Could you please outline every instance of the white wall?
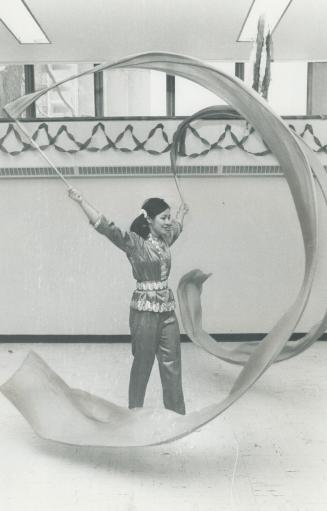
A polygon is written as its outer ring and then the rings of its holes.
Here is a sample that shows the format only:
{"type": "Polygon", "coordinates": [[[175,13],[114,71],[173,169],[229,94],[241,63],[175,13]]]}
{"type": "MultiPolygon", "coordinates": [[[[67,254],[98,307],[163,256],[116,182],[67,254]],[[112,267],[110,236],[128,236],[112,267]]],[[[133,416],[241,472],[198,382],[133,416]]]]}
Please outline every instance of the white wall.
{"type": "MultiPolygon", "coordinates": [[[[124,255],[90,227],[79,208],[68,199],[61,183],[53,180],[7,180],[1,182],[0,214],[2,219],[0,313],[2,334],[103,334],[128,333],[128,305],[133,283],[128,262],[124,255]]],[[[172,249],[173,261],[171,284],[174,289],[183,273],[197,267],[214,274],[203,289],[205,326],[212,332],[263,332],[268,331],[296,295],[303,272],[303,252],[298,225],[285,181],[281,178],[189,178],[182,181],[191,210],[183,235],[172,249]]],[[[122,179],[108,179],[80,180],[77,185],[96,206],[125,229],[145,198],[154,194],[166,197],[173,203],[178,203],[172,180],[166,179],[122,179]]],[[[321,287],[315,302],[298,329],[305,330],[318,319],[324,308],[325,275],[321,279],[321,287]]]]}
{"type": "MultiPolygon", "coordinates": [[[[128,315],[129,301],[134,285],[129,264],[124,254],[93,230],[77,205],[68,199],[63,185],[57,179],[0,179],[1,250],[0,267],[0,308],[1,334],[128,334],[128,315]]],[[[190,210],[183,235],[172,249],[173,263],[171,286],[176,289],[179,278],[194,267],[214,274],[203,287],[204,326],[211,332],[265,332],[269,330],[293,300],[299,288],[303,274],[303,249],[296,215],[285,180],[281,177],[190,177],[182,179],[182,185],[190,210]]],[[[123,228],[127,228],[145,198],[155,195],[163,196],[175,207],[179,203],[173,180],[169,178],[78,178],[73,182],[91,202],[123,228]]],[[[327,275],[322,275],[308,310],[298,327],[298,331],[306,330],[321,317],[325,307],[325,284],[327,275]]],[[[111,164],[111,159],[135,161],[143,154],[131,155],[108,152],[101,155],[102,161],[111,164]]],[[[17,159],[1,156],[0,166],[7,166],[9,161],[21,167],[37,156],[28,154],[17,159]]],[[[223,155],[231,163],[241,157],[238,151],[223,155]]],[[[159,165],[165,158],[143,155],[146,160],[159,165]]],[[[79,162],[85,158],[99,161],[100,155],[81,155],[79,162]]],[[[268,164],[272,157],[256,159],[256,164],[268,164]]],[[[322,258],[327,256],[327,241],[325,237],[322,248],[322,258]]],[[[221,152],[211,154],[207,161],[220,158],[221,152]]]]}

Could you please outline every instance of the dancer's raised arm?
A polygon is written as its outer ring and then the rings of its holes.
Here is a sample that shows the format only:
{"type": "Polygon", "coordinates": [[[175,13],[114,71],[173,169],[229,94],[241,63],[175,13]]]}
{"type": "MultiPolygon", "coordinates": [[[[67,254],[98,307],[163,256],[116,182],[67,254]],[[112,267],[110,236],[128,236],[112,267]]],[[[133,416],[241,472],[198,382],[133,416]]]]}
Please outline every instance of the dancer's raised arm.
{"type": "Polygon", "coordinates": [[[183,229],[183,223],[185,215],[188,213],[189,209],[188,205],[184,203],[182,203],[176,213],[175,217],[173,219],[172,217],[171,226],[171,230],[170,235],[168,239],[168,244],[171,245],[175,242],[181,233],[183,229]]]}
{"type": "Polygon", "coordinates": [[[85,200],[79,191],[73,188],[69,188],[68,193],[69,197],[79,204],[91,223],[95,225],[97,221],[100,217],[101,216],[98,210],[95,208],[85,200]]]}
{"type": "Polygon", "coordinates": [[[182,202],[175,216],[175,220],[177,220],[183,227],[183,221],[185,216],[189,211],[189,207],[186,203],[182,202]]]}
{"type": "Polygon", "coordinates": [[[71,188],[68,191],[69,197],[71,198],[79,204],[91,223],[99,233],[105,236],[119,248],[128,254],[132,252],[139,237],[137,234],[126,231],[122,231],[114,222],[110,221],[94,207],[90,203],[86,201],[78,190],[71,188]]]}

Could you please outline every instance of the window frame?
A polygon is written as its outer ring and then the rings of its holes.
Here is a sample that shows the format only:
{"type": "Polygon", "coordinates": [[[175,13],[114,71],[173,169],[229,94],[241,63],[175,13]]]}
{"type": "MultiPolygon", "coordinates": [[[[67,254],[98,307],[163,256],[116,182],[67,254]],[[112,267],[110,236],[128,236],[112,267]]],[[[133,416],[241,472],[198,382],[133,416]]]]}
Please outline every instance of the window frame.
{"type": "MultiPolygon", "coordinates": [[[[160,120],[181,119],[185,119],[184,115],[175,115],[176,96],[175,85],[175,76],[166,73],[166,115],[157,116],[153,115],[135,116],[104,116],[104,107],[103,70],[94,74],[93,87],[94,109],[94,115],[90,116],[81,116],[71,117],[61,116],[37,117],[34,103],[28,107],[26,111],[25,116],[20,118],[23,122],[62,122],[93,121],[124,120],[130,119],[137,120],[147,120],[156,119],[160,120]]],[[[24,64],[25,94],[35,92],[35,69],[34,64],[24,64]]],[[[234,75],[244,81],[244,76],[245,62],[234,62],[234,75]]],[[[296,116],[289,116],[288,114],[287,118],[305,118],[308,117],[304,115],[296,116]]],[[[0,122],[8,122],[8,118],[4,117],[0,117],[0,122]]],[[[217,120],[225,117],[217,114],[217,115],[217,120]]],[[[310,100],[307,98],[307,107],[310,100]]],[[[95,66],[99,64],[92,64],[95,66]]]]}

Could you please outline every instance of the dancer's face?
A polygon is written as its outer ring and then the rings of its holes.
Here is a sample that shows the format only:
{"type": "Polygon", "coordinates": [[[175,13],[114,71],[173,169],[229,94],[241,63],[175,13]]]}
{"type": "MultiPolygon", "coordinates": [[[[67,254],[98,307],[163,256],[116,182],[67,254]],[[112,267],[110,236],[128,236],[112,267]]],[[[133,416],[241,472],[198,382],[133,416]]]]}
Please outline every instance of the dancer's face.
{"type": "Polygon", "coordinates": [[[149,224],[150,230],[153,235],[157,237],[167,234],[171,228],[172,223],[171,220],[171,215],[170,208],[165,209],[161,214],[156,215],[154,219],[149,218],[149,224]]]}

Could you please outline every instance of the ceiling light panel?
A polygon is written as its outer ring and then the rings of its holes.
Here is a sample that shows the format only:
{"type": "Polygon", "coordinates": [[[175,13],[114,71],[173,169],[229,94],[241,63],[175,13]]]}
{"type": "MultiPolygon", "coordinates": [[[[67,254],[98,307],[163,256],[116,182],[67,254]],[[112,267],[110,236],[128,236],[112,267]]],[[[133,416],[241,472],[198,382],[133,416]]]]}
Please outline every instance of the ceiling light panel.
{"type": "Polygon", "coordinates": [[[13,35],[17,39],[20,44],[50,44],[49,40],[40,26],[23,0],[0,0],[0,19],[6,27],[13,35]]]}
{"type": "Polygon", "coordinates": [[[254,0],[247,15],[239,36],[237,40],[239,42],[247,42],[256,40],[257,32],[257,27],[260,16],[264,16],[271,33],[273,32],[288,8],[292,1],[293,0],[254,0]]]}

